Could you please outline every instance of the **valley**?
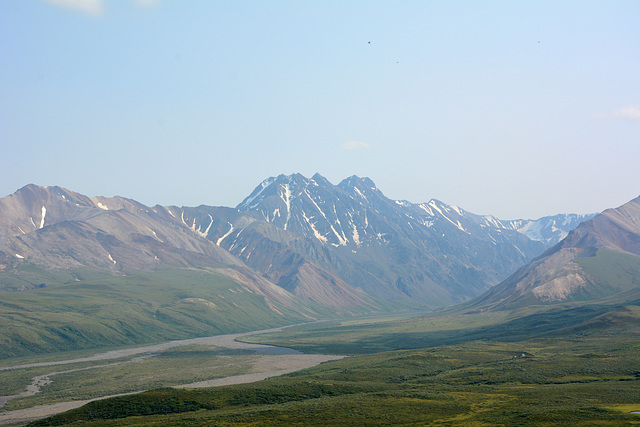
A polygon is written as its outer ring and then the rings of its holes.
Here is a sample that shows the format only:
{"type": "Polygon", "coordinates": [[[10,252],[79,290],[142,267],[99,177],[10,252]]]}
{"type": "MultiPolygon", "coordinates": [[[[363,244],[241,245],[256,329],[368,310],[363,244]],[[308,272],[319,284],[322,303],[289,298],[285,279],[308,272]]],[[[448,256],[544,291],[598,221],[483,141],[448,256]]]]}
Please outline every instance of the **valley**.
{"type": "MultiPolygon", "coordinates": [[[[83,407],[33,424],[38,425],[104,425],[108,426],[193,425],[416,425],[640,425],[640,419],[633,412],[640,409],[637,396],[640,391],[638,344],[640,311],[632,310],[607,326],[584,325],[579,331],[543,334],[531,332],[516,339],[501,338],[467,339],[458,337],[465,324],[502,331],[510,316],[520,317],[518,313],[505,313],[499,316],[476,315],[361,319],[300,326],[271,334],[243,337],[243,341],[275,342],[297,348],[329,349],[353,356],[257,383],[195,390],[159,389],[133,396],[125,396],[91,403],[83,407]]],[[[524,331],[538,321],[532,316],[524,331]]],[[[588,325],[588,315],[582,318],[588,325]]]]}
{"type": "Polygon", "coordinates": [[[0,0],[0,194],[0,427],[273,427],[530,427],[640,427],[640,186],[640,24],[640,1],[362,1],[0,0]]]}
{"type": "MultiPolygon", "coordinates": [[[[252,382],[310,367],[329,360],[339,359],[344,356],[307,354],[284,348],[240,342],[236,339],[248,333],[222,335],[174,341],[148,346],[120,349],[78,358],[41,362],[34,361],[25,364],[0,367],[0,394],[9,393],[26,388],[26,392],[13,395],[0,396],[0,408],[5,409],[0,414],[0,425],[45,417],[80,406],[94,400],[140,392],[154,387],[198,388],[252,382]],[[31,384],[20,383],[34,374],[31,384]]],[[[273,332],[282,328],[261,331],[254,331],[249,334],[273,332]]],[[[66,355],[62,352],[58,357],[66,355]]]]}
{"type": "Polygon", "coordinates": [[[124,197],[90,197],[59,187],[26,186],[0,200],[0,342],[0,358],[124,345],[133,345],[259,329],[321,319],[429,310],[467,301],[493,286],[593,215],[562,215],[534,220],[499,220],[494,217],[477,215],[435,200],[420,204],[391,200],[384,196],[370,179],[351,176],[336,186],[317,173],[311,178],[296,174],[269,178],[260,184],[237,208],[201,206],[196,207],[148,206],[124,197]]]}
{"type": "Polygon", "coordinates": [[[0,420],[22,425],[171,425],[572,425],[590,422],[599,425],[639,424],[640,359],[637,355],[640,322],[640,198],[597,215],[564,214],[532,220],[501,220],[489,215],[477,215],[435,200],[420,204],[387,199],[369,178],[350,177],[335,186],[317,173],[311,179],[295,173],[266,179],[237,208],[148,206],[126,198],[89,197],[58,187],[28,186],[0,200],[0,420]]]}

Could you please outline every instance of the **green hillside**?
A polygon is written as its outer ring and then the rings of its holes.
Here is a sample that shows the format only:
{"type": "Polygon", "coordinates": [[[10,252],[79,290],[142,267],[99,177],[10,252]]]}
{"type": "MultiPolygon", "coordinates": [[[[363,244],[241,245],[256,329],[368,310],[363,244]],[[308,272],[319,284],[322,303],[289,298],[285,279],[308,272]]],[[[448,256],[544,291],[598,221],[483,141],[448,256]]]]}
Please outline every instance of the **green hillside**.
{"type": "Polygon", "coordinates": [[[640,287],[640,257],[635,255],[618,252],[603,248],[599,248],[594,256],[576,258],[576,262],[581,266],[584,272],[588,274],[593,281],[596,289],[601,289],[601,296],[610,295],[615,292],[621,292],[640,287]]]}
{"type": "MultiPolygon", "coordinates": [[[[281,332],[243,337],[243,341],[284,346],[311,353],[366,354],[390,350],[415,349],[475,341],[515,342],[539,338],[551,338],[579,333],[582,337],[614,329],[618,331],[633,332],[638,331],[637,302],[612,300],[600,303],[576,303],[552,306],[533,306],[518,310],[458,315],[452,314],[440,317],[436,313],[413,319],[402,318],[384,321],[377,319],[347,320],[298,326],[281,332]]],[[[639,293],[626,293],[628,297],[638,299],[639,293]]]]}
{"type": "Polygon", "coordinates": [[[287,307],[270,307],[262,296],[250,292],[241,285],[210,270],[188,270],[184,269],[137,273],[124,276],[106,276],[23,292],[4,292],[0,301],[0,358],[103,347],[121,346],[260,329],[309,319],[287,307]]]}

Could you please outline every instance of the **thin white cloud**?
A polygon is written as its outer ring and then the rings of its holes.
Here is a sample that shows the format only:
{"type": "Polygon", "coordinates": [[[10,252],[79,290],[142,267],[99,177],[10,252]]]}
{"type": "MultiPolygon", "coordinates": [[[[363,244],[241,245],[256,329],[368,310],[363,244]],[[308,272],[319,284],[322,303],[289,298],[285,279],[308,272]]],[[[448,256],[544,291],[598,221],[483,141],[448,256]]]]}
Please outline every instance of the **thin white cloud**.
{"type": "Polygon", "coordinates": [[[159,0],[134,0],[134,4],[138,7],[147,8],[151,8],[155,7],[159,4],[159,0]]]}
{"type": "Polygon", "coordinates": [[[81,12],[95,17],[102,16],[104,12],[103,4],[102,0],[44,0],[48,3],[55,6],[66,9],[81,12]]]}
{"type": "Polygon", "coordinates": [[[633,106],[627,106],[629,107],[622,108],[614,112],[613,115],[616,117],[632,120],[640,123],[640,109],[633,106]]]}
{"type": "Polygon", "coordinates": [[[371,147],[368,143],[360,141],[352,140],[348,140],[343,143],[341,147],[342,150],[366,150],[371,149],[371,147]]]}

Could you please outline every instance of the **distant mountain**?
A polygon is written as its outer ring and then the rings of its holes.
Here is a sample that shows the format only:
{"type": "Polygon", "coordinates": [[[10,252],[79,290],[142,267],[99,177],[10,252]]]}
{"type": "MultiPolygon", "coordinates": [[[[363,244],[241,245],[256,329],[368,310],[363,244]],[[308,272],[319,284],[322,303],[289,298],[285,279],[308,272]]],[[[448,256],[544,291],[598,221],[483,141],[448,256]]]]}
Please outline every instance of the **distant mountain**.
{"type": "Polygon", "coordinates": [[[316,300],[326,291],[327,281],[315,281],[322,287],[314,290],[305,285],[305,273],[313,264],[316,273],[329,277],[343,289],[345,284],[382,300],[432,306],[441,306],[466,300],[493,286],[546,248],[545,241],[553,240],[551,234],[537,233],[538,240],[527,237],[520,229],[550,228],[549,221],[556,221],[555,234],[566,233],[573,222],[559,216],[550,220],[528,221],[502,221],[490,216],[480,216],[435,200],[419,204],[387,199],[370,179],[351,176],[335,186],[319,174],[307,178],[299,174],[267,178],[237,207],[237,213],[225,223],[210,228],[206,208],[200,206],[200,213],[192,213],[197,229],[209,229],[209,237],[281,286],[297,294],[303,286],[305,296],[316,300]]]}
{"type": "Polygon", "coordinates": [[[574,229],[581,223],[594,217],[597,214],[559,214],[557,215],[543,217],[536,220],[510,220],[506,221],[497,219],[491,216],[484,217],[488,220],[492,221],[495,226],[520,232],[532,240],[542,242],[549,247],[555,245],[567,236],[570,231],[574,229]]]}
{"type": "Polygon", "coordinates": [[[501,309],[519,307],[532,304],[551,304],[572,301],[587,301],[627,294],[633,299],[637,299],[637,291],[640,286],[640,196],[617,209],[609,209],[587,221],[583,222],[564,239],[485,294],[470,302],[467,307],[482,310],[501,309]]]}
{"type": "Polygon", "coordinates": [[[320,307],[359,312],[402,307],[437,307],[468,300],[493,286],[540,253],[585,216],[561,215],[534,220],[503,221],[491,216],[480,216],[436,200],[418,204],[387,199],[369,178],[350,177],[335,185],[317,173],[311,178],[293,174],[269,178],[261,183],[237,208],[202,206],[196,207],[146,206],[127,198],[88,197],[59,187],[27,186],[0,200],[0,272],[5,272],[4,289],[22,290],[50,284],[43,277],[46,271],[64,272],[70,277],[79,277],[80,272],[93,269],[118,274],[167,268],[216,268],[235,278],[240,275],[266,297],[291,305],[295,300],[320,307]],[[25,272],[27,264],[43,271],[37,274],[25,272]]]}
{"type": "Polygon", "coordinates": [[[61,188],[29,185],[0,200],[0,292],[4,292],[0,302],[1,357],[113,345],[122,345],[254,329],[301,321],[413,308],[433,308],[467,300],[492,286],[545,249],[545,242],[572,224],[568,217],[534,221],[502,221],[490,216],[479,216],[435,200],[420,204],[390,200],[368,178],[350,177],[335,186],[318,174],[309,179],[299,174],[268,178],[236,208],[203,206],[194,207],[148,206],[123,197],[89,197],[61,188]],[[522,231],[548,228],[553,234],[536,233],[528,237],[522,231]]]}

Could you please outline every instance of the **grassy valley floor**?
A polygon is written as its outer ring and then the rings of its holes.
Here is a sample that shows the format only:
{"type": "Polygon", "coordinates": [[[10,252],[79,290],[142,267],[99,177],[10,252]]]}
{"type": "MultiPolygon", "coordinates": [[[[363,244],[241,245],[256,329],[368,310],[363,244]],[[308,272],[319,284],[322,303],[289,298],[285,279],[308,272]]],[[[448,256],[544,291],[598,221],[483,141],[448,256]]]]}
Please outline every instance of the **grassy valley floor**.
{"type": "Polygon", "coordinates": [[[38,361],[32,359],[21,365],[0,367],[0,425],[14,421],[47,416],[77,407],[91,399],[130,393],[163,386],[186,387],[191,388],[252,382],[306,368],[328,360],[339,359],[343,356],[303,354],[295,350],[234,341],[241,333],[168,342],[149,346],[113,350],[92,355],[72,353],[70,359],[38,361]]]}
{"type": "Polygon", "coordinates": [[[95,402],[71,412],[38,422],[33,425],[66,425],[83,419],[83,425],[352,425],[603,425],[640,424],[640,417],[629,412],[640,409],[640,364],[635,337],[618,337],[613,345],[603,337],[579,344],[561,341],[535,341],[517,344],[477,342],[431,349],[399,351],[360,356],[329,362],[307,370],[258,383],[197,390],[160,389],[141,394],[95,402]]]}
{"type": "MultiPolygon", "coordinates": [[[[488,332],[492,329],[503,330],[513,319],[514,313],[433,318],[368,319],[310,325],[285,330],[278,335],[246,337],[253,341],[265,341],[309,349],[313,345],[352,355],[357,345],[362,354],[257,383],[194,390],[158,389],[133,396],[125,396],[91,403],[83,407],[33,424],[38,425],[136,426],[285,425],[434,425],[487,426],[548,425],[640,425],[640,416],[631,413],[640,410],[640,333],[633,321],[639,312],[633,307],[623,307],[581,322],[564,322],[570,327],[551,329],[549,333],[510,341],[496,338],[488,332]],[[397,345],[403,337],[406,347],[422,346],[414,349],[383,351],[397,345]],[[484,339],[459,339],[462,329],[466,334],[483,333],[484,339]],[[396,339],[388,340],[392,330],[396,339]]],[[[530,312],[528,317],[518,313],[518,319],[529,319],[531,331],[536,331],[535,324],[551,314],[541,312],[542,319],[530,312]]]]}

